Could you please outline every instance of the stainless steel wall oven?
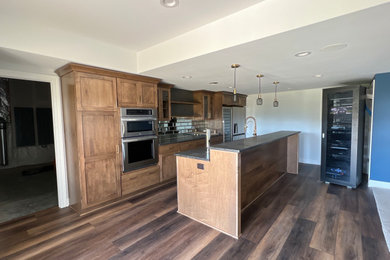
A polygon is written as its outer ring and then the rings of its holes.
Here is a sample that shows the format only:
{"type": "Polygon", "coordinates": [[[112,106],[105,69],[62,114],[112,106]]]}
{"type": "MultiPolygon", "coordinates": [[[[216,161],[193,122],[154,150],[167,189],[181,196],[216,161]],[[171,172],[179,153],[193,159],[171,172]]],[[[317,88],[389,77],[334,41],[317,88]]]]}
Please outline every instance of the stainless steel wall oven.
{"type": "Polygon", "coordinates": [[[121,124],[122,138],[138,136],[151,135],[157,135],[156,129],[158,128],[156,126],[157,122],[156,109],[127,108],[121,108],[121,124]]]}
{"type": "Polygon", "coordinates": [[[123,162],[122,169],[125,172],[141,168],[158,163],[158,147],[157,124],[156,109],[148,108],[121,108],[121,121],[123,162]]]}

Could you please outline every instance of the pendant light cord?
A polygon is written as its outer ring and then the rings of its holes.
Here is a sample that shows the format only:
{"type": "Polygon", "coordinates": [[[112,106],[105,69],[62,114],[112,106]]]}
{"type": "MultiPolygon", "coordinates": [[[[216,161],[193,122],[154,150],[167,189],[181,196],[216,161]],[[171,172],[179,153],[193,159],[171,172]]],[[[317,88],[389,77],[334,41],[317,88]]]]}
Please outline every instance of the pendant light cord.
{"type": "Polygon", "coordinates": [[[275,96],[274,101],[277,101],[277,85],[275,82],[275,96]]]}
{"type": "Polygon", "coordinates": [[[259,87],[258,98],[261,98],[261,77],[258,77],[259,83],[259,87]]]}
{"type": "Polygon", "coordinates": [[[236,89],[236,68],[234,68],[234,93],[235,95],[237,90],[236,89]]]}

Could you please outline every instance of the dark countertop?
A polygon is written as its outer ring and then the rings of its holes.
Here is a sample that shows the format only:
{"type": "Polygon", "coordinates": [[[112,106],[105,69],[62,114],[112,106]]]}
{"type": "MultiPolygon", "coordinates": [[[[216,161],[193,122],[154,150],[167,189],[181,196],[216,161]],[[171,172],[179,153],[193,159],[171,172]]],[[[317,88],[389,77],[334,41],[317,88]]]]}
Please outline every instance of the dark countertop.
{"type": "Polygon", "coordinates": [[[211,146],[210,150],[211,149],[227,151],[236,152],[241,152],[251,148],[253,148],[260,145],[268,143],[296,134],[301,133],[298,131],[279,131],[277,132],[276,132],[259,136],[242,139],[230,142],[223,143],[211,146]]]}
{"type": "Polygon", "coordinates": [[[206,148],[201,148],[199,149],[184,151],[181,152],[176,154],[176,155],[189,158],[201,160],[209,161],[210,159],[209,153],[206,148]]]}
{"type": "MultiPolygon", "coordinates": [[[[272,133],[263,135],[249,138],[242,139],[230,142],[223,143],[211,146],[210,149],[227,151],[236,152],[241,152],[257,146],[275,141],[296,134],[300,133],[300,131],[280,131],[272,133]]],[[[185,151],[176,154],[177,156],[181,156],[196,159],[209,161],[209,154],[205,148],[200,149],[185,151]]]]}
{"type": "MultiPolygon", "coordinates": [[[[190,141],[198,140],[201,139],[205,139],[205,135],[201,135],[185,134],[170,134],[166,135],[159,135],[159,145],[165,145],[183,142],[190,141]]],[[[214,135],[210,137],[218,136],[220,135],[214,135]]]]}

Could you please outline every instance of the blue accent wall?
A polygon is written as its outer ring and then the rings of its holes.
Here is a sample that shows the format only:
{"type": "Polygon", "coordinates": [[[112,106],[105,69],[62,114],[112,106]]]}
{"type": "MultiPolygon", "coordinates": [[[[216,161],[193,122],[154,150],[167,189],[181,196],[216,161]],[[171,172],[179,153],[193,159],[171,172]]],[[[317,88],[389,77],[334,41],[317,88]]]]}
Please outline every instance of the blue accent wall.
{"type": "Polygon", "coordinates": [[[390,73],[384,73],[375,75],[375,86],[374,101],[373,118],[372,139],[371,162],[370,180],[373,180],[386,182],[390,182],[390,73]]]}

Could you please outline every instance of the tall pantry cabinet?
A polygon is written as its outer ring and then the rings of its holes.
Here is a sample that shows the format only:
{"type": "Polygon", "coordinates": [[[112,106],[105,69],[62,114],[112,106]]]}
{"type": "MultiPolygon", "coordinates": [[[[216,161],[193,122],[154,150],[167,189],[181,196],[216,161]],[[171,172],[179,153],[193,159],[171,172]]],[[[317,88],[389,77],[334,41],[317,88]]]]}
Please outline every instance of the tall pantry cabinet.
{"type": "Polygon", "coordinates": [[[348,87],[324,89],[323,94],[322,132],[322,148],[321,171],[321,180],[327,182],[342,185],[353,188],[355,188],[360,184],[362,177],[362,162],[363,140],[364,101],[363,97],[365,88],[358,86],[356,87],[348,87]]]}
{"type": "MultiPolygon", "coordinates": [[[[153,86],[155,91],[145,101],[152,98],[152,104],[146,104],[153,107],[157,107],[157,82],[160,80],[136,75],[118,72],[71,63],[55,71],[61,78],[66,150],[70,206],[80,213],[83,213],[108,204],[122,197],[121,184],[122,172],[121,168],[122,160],[120,125],[120,116],[118,104],[128,100],[129,96],[137,96],[136,102],[143,102],[142,96],[143,88],[148,90],[153,86]],[[132,91],[128,91],[128,84],[123,87],[122,83],[127,80],[133,84],[138,91],[136,95],[132,91]],[[118,84],[122,86],[118,92],[118,84]]],[[[145,102],[138,105],[143,106],[145,102]]]]}

